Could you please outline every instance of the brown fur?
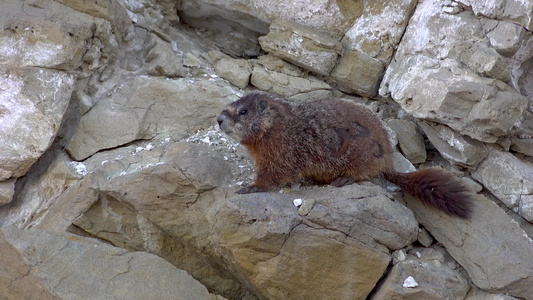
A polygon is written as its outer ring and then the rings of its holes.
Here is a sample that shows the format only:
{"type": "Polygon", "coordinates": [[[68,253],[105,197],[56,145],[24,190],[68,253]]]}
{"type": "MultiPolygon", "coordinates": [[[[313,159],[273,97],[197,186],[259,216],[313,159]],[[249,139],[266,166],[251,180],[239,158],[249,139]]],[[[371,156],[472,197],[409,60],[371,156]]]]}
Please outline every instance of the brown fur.
{"type": "Polygon", "coordinates": [[[406,174],[395,173],[392,166],[392,152],[387,134],[380,122],[367,108],[339,99],[328,99],[299,102],[295,104],[260,93],[252,93],[232,103],[218,115],[217,120],[222,130],[245,146],[254,160],[257,174],[255,184],[242,189],[238,193],[248,193],[264,191],[305,178],[320,183],[325,183],[339,186],[379,176],[384,176],[408,193],[422,200],[426,203],[449,214],[465,218],[469,216],[471,211],[470,201],[472,196],[467,187],[458,179],[446,171],[438,169],[429,169],[406,174]]]}

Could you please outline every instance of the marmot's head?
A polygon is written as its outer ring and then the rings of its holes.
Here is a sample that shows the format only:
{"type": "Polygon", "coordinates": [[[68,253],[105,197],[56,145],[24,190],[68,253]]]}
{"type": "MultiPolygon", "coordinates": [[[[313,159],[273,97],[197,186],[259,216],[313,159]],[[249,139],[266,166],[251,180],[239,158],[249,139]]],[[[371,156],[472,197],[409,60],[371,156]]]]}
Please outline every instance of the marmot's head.
{"type": "Polygon", "coordinates": [[[289,113],[289,107],[287,102],[275,98],[263,93],[253,93],[243,97],[236,101],[230,104],[218,115],[217,120],[222,131],[237,141],[244,143],[250,142],[254,140],[263,138],[271,129],[276,119],[289,113]]]}

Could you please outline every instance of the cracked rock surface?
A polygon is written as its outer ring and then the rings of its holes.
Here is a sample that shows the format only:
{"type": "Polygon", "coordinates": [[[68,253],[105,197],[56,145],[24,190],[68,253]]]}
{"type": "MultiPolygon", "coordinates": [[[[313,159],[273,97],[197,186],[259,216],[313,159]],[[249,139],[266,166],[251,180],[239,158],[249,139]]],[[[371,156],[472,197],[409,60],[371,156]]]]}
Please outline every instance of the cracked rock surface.
{"type": "Polygon", "coordinates": [[[14,299],[370,299],[533,299],[533,66],[533,0],[382,1],[278,0],[109,0],[103,1],[47,0],[31,1],[3,0],[0,12],[0,299],[14,299]],[[262,91],[294,101],[335,97],[367,107],[381,120],[390,137],[394,166],[400,173],[439,166],[462,178],[476,193],[474,214],[470,220],[451,218],[405,195],[380,177],[339,188],[302,181],[265,193],[238,195],[234,192],[254,182],[254,165],[244,148],[217,129],[216,116],[226,105],[248,93],[262,91]]]}

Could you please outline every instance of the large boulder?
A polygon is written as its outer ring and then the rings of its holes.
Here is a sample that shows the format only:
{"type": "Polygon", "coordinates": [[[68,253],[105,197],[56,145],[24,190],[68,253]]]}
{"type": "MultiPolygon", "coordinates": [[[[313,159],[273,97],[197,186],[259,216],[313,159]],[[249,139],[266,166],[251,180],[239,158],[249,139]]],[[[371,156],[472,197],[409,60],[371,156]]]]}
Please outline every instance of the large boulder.
{"type": "MultiPolygon", "coordinates": [[[[427,1],[418,5],[406,31],[403,40],[393,61],[387,70],[380,92],[383,95],[390,95],[406,111],[416,117],[444,124],[461,133],[485,142],[496,142],[500,137],[513,134],[521,124],[529,100],[503,81],[485,77],[464,66],[480,63],[475,61],[481,52],[499,56],[496,52],[487,47],[488,41],[480,20],[474,16],[472,12],[465,11],[454,14],[447,13],[438,2],[427,1]]],[[[508,64],[503,63],[507,69],[508,64]]],[[[506,69],[507,74],[511,71],[506,69]]]]}
{"type": "Polygon", "coordinates": [[[139,252],[130,252],[124,249],[114,247],[93,239],[69,234],[53,234],[35,229],[23,230],[8,226],[0,229],[0,279],[0,293],[8,299],[22,298],[27,299],[103,299],[107,298],[122,299],[146,299],[154,297],[158,299],[211,299],[206,288],[184,271],[177,268],[161,258],[151,254],[139,252]]]}
{"type": "Polygon", "coordinates": [[[425,206],[419,205],[418,201],[410,197],[406,197],[407,205],[412,209],[420,223],[444,246],[451,255],[468,273],[473,283],[478,287],[487,291],[506,294],[520,298],[530,299],[533,294],[533,241],[518,224],[492,201],[480,195],[475,198],[474,212],[470,220],[458,219],[433,210],[425,206]]]}
{"type": "Polygon", "coordinates": [[[0,92],[0,124],[0,140],[0,181],[24,175],[35,161],[49,148],[57,133],[70,99],[75,77],[62,71],[46,69],[5,67],[0,65],[0,78],[2,85],[0,92]]]}
{"type": "Polygon", "coordinates": [[[83,116],[67,148],[70,154],[77,160],[83,160],[101,150],[108,149],[127,144],[137,140],[148,140],[157,136],[165,138],[170,136],[176,139],[184,138],[198,130],[213,125],[214,118],[227,103],[237,99],[236,93],[229,84],[221,80],[195,80],[195,85],[190,85],[188,79],[167,80],[155,78],[137,77],[123,86],[109,98],[102,99],[87,113],[83,116]]]}

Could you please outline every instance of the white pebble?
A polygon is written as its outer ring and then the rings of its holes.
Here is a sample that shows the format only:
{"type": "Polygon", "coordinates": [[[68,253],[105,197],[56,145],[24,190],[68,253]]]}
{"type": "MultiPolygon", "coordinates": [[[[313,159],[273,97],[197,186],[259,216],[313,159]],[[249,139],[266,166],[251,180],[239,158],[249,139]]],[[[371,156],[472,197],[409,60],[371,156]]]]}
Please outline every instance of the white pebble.
{"type": "Polygon", "coordinates": [[[293,202],[294,206],[299,207],[302,205],[303,201],[302,199],[294,199],[293,202]]]}
{"type": "Polygon", "coordinates": [[[410,276],[406,278],[403,283],[403,287],[408,288],[414,288],[418,286],[418,284],[412,276],[410,276]]]}

